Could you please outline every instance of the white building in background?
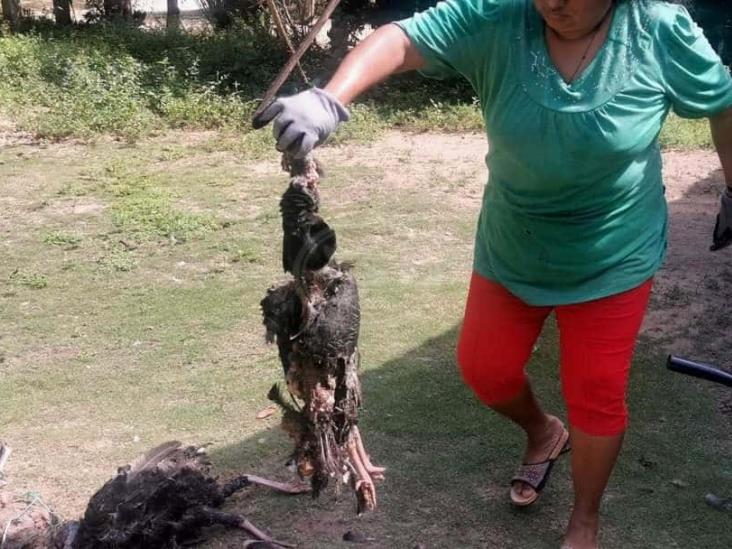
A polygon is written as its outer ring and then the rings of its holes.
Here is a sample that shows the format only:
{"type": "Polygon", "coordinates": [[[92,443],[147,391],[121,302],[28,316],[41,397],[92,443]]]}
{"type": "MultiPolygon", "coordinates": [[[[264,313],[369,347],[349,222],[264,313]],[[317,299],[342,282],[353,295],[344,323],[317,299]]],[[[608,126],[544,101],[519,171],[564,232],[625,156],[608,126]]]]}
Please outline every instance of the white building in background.
{"type": "MultiPolygon", "coordinates": [[[[150,13],[161,12],[167,12],[167,0],[132,0],[133,9],[150,13]]],[[[178,0],[179,9],[182,11],[196,11],[202,9],[200,2],[197,0],[178,0]]]]}

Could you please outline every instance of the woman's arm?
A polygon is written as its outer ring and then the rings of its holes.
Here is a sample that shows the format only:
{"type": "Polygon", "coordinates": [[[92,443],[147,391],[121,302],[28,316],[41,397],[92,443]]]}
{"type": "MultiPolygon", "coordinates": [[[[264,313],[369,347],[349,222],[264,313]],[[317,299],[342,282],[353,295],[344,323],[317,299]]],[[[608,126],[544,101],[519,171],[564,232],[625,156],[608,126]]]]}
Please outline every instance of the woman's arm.
{"type": "Polygon", "coordinates": [[[727,188],[722,194],[720,201],[720,208],[713,234],[713,244],[711,248],[714,251],[729,246],[732,242],[732,107],[710,118],[710,122],[713,140],[721,162],[727,188]]]}
{"type": "Polygon", "coordinates": [[[341,103],[346,104],[368,89],[396,73],[422,68],[425,63],[422,56],[403,31],[396,24],[388,24],[378,29],[355,47],[345,58],[330,81],[324,89],[337,98],[341,103]]]}
{"type": "Polygon", "coordinates": [[[290,97],[278,98],[263,110],[253,122],[255,127],[262,127],[274,119],[273,131],[279,151],[285,151],[297,158],[302,158],[318,145],[326,140],[341,122],[348,120],[350,115],[344,106],[364,91],[395,73],[420,68],[425,64],[421,55],[403,31],[393,23],[377,30],[352,50],[341,64],[325,89],[313,88],[290,97]]]}
{"type": "Polygon", "coordinates": [[[710,123],[713,140],[721,162],[727,186],[732,189],[732,107],[710,118],[710,123]]]}

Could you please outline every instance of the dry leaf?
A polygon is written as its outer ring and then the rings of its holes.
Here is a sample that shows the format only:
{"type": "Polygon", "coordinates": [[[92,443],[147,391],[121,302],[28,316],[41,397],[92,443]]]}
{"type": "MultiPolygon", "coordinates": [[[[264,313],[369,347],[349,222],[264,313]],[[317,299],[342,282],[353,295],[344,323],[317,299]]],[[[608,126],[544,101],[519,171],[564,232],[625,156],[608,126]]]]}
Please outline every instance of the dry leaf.
{"type": "Polygon", "coordinates": [[[255,417],[260,420],[265,419],[271,416],[276,412],[277,408],[276,404],[272,404],[257,412],[255,417]]]}

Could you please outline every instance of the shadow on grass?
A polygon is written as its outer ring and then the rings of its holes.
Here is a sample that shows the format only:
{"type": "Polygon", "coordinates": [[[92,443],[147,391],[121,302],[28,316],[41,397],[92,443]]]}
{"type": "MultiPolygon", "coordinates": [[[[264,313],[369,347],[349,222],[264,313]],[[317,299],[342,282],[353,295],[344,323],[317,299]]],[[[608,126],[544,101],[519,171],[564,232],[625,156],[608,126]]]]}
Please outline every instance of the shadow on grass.
{"type": "MultiPolygon", "coordinates": [[[[513,509],[507,504],[507,482],[522,450],[522,441],[516,429],[481,406],[462,383],[452,360],[457,326],[377,368],[366,369],[362,376],[366,401],[362,424],[366,444],[376,462],[389,467],[386,481],[379,486],[379,510],[357,520],[352,494],[345,492],[336,504],[330,491],[314,503],[309,497],[289,498],[245,494],[236,505],[278,535],[300,542],[303,547],[337,547],[344,532],[354,529],[374,539],[372,547],[411,547],[418,542],[430,547],[557,547],[572,503],[567,459],[559,463],[550,486],[537,506],[524,511],[513,509]]],[[[603,547],[728,547],[728,518],[705,506],[702,496],[732,479],[728,460],[729,430],[713,412],[713,399],[704,388],[672,375],[663,369],[663,354],[646,341],[640,345],[631,382],[630,399],[633,421],[624,452],[606,495],[603,547]]],[[[262,463],[283,463],[289,449],[283,432],[272,443],[249,439],[211,454],[219,466],[229,471],[261,469],[262,463]]],[[[563,412],[556,374],[556,328],[550,319],[528,369],[545,406],[555,412],[563,412]]]]}
{"type": "MultiPolygon", "coordinates": [[[[340,537],[350,529],[372,538],[369,547],[413,547],[417,542],[429,547],[558,548],[573,498],[567,460],[560,460],[546,491],[535,507],[520,511],[507,504],[507,484],[524,446],[519,431],[481,405],[462,383],[454,361],[454,348],[459,328],[457,323],[435,337],[423,340],[402,354],[381,364],[368,363],[369,346],[378,342],[364,342],[365,359],[362,374],[365,398],[361,429],[375,463],[388,466],[387,479],[379,487],[379,510],[357,519],[352,493],[344,492],[337,503],[329,490],[319,499],[274,497],[254,492],[242,495],[234,505],[277,535],[293,540],[305,547],[346,547],[340,537]]],[[[669,324],[667,339],[642,335],[632,370],[629,395],[631,422],[623,452],[604,498],[602,542],[604,548],[730,547],[729,516],[705,505],[704,494],[729,495],[732,491],[732,432],[728,419],[715,411],[720,389],[665,370],[665,355],[675,351],[676,329],[694,325],[701,333],[688,348],[695,358],[731,361],[725,346],[714,346],[716,332],[707,324],[694,324],[704,318],[715,326],[729,317],[730,286],[721,282],[732,276],[731,249],[714,255],[707,251],[720,185],[721,171],[711,171],[670,202],[670,249],[668,261],[658,276],[653,310],[666,308],[667,315],[687,315],[675,329],[669,324]],[[667,295],[676,280],[685,282],[679,295],[667,295]],[[721,278],[720,286],[710,286],[710,272],[721,278]],[[689,262],[704,268],[689,269],[689,262]]],[[[284,433],[264,434],[212,452],[216,464],[229,475],[241,470],[277,472],[291,449],[284,433]]],[[[528,368],[534,385],[546,409],[565,417],[557,376],[557,332],[553,318],[548,321],[528,368]]],[[[234,546],[237,538],[228,533],[213,546],[234,546]]]]}

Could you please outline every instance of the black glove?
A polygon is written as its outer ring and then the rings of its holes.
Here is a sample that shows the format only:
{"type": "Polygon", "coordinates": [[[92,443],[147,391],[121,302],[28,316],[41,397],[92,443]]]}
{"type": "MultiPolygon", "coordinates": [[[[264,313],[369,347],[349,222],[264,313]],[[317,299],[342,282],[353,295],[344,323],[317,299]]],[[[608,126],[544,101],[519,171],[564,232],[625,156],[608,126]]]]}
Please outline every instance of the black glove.
{"type": "Polygon", "coordinates": [[[732,189],[728,188],[722,194],[721,198],[720,211],[717,217],[713,235],[713,244],[710,249],[714,251],[724,248],[732,243],[732,189]]]}

